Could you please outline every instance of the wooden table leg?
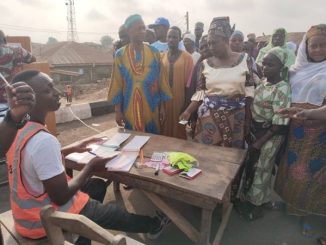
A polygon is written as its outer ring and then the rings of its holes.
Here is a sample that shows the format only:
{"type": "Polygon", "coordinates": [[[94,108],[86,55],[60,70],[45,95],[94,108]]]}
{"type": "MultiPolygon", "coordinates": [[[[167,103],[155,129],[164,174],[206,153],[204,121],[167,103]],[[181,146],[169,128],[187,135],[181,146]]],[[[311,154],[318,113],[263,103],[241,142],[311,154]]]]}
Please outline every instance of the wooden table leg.
{"type": "Polygon", "coordinates": [[[198,231],[181,215],[178,211],[173,208],[167,203],[161,199],[158,195],[143,190],[143,192],[153,203],[155,205],[166,214],[177,227],[182,231],[193,241],[198,243],[199,239],[200,235],[198,231]]]}
{"type": "Polygon", "coordinates": [[[201,221],[200,238],[198,244],[201,245],[209,245],[210,243],[210,234],[211,230],[212,216],[213,210],[203,209],[202,208],[201,221]]]}
{"type": "Polygon", "coordinates": [[[219,245],[223,236],[225,228],[226,228],[228,222],[233,206],[233,204],[229,202],[225,202],[224,204],[223,202],[222,216],[221,225],[220,223],[219,228],[213,243],[213,245],[219,245]]]}
{"type": "Polygon", "coordinates": [[[115,192],[120,191],[120,183],[116,181],[113,181],[113,187],[114,191],[117,191],[115,192]]]}

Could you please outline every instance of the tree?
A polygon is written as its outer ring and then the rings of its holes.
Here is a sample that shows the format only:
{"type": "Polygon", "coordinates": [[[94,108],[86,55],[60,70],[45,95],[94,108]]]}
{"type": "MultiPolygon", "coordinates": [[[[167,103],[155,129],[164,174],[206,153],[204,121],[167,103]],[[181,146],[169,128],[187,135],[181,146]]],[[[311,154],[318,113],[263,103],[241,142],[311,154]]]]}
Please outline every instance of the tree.
{"type": "Polygon", "coordinates": [[[57,39],[53,37],[49,37],[47,43],[47,44],[51,44],[56,43],[59,41],[57,39]]]}
{"type": "Polygon", "coordinates": [[[105,36],[102,36],[100,40],[102,47],[107,49],[111,47],[113,43],[113,38],[107,35],[103,35],[105,36]]]}

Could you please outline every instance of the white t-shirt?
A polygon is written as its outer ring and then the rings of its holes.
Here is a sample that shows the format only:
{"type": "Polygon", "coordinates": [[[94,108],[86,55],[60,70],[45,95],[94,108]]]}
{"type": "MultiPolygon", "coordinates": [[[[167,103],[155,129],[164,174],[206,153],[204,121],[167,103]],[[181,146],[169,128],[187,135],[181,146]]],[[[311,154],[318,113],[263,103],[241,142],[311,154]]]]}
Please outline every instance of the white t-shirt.
{"type": "Polygon", "coordinates": [[[192,56],[194,67],[196,65],[201,56],[201,54],[199,52],[195,51],[191,54],[192,56]]]}
{"type": "Polygon", "coordinates": [[[60,174],[65,171],[62,163],[61,148],[60,144],[56,138],[52,135],[44,131],[41,131],[36,134],[27,142],[25,147],[22,151],[21,157],[22,161],[21,166],[23,183],[28,192],[34,196],[38,196],[44,193],[44,187],[42,181],[49,179],[60,174]]]}
{"type": "MultiPolygon", "coordinates": [[[[168,45],[166,41],[165,43],[158,40],[158,41],[155,42],[150,45],[154,47],[161,52],[165,52],[169,50],[168,45]]],[[[178,46],[179,50],[181,50],[185,51],[185,47],[184,46],[183,41],[180,41],[178,46]]]]}

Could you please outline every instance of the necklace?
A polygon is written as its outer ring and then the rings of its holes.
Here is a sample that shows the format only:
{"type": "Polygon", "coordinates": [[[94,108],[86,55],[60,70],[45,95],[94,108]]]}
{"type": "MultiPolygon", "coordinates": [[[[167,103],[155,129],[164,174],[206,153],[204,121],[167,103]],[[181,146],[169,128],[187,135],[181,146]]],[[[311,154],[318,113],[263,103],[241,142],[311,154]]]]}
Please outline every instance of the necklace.
{"type": "Polygon", "coordinates": [[[144,69],[144,49],[140,50],[142,51],[137,51],[129,45],[128,46],[128,54],[132,70],[138,75],[140,75],[143,73],[144,69]]]}

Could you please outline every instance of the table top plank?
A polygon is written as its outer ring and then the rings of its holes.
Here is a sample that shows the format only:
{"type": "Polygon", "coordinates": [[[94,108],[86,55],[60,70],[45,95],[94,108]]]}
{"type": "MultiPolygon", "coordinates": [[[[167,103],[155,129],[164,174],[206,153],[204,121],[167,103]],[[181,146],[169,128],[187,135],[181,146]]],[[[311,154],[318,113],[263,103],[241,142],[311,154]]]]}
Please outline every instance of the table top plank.
{"type": "MultiPolygon", "coordinates": [[[[154,185],[145,189],[158,193],[162,192],[166,195],[171,195],[183,193],[187,196],[194,196],[194,198],[202,198],[203,201],[219,203],[224,199],[228,188],[236,175],[238,170],[244,159],[246,151],[241,149],[225,148],[224,147],[210,146],[189,141],[172,138],[163,136],[131,131],[125,131],[134,135],[147,135],[152,136],[143,148],[145,157],[150,157],[154,151],[160,152],[171,151],[179,151],[188,153],[195,157],[199,162],[199,167],[202,171],[202,173],[190,181],[177,175],[171,176],[166,174],[161,171],[158,176],[154,175],[154,169],[148,168],[144,168],[138,169],[133,167],[129,173],[121,173],[117,172],[113,173],[101,173],[101,175],[109,177],[119,175],[119,178],[122,183],[124,178],[128,178],[128,184],[133,177],[138,183],[143,182],[143,185],[154,185]]],[[[106,136],[111,137],[115,134],[122,131],[116,128],[114,128],[103,132],[95,137],[106,136]]],[[[69,167],[75,168],[70,163],[69,167]]]]}

